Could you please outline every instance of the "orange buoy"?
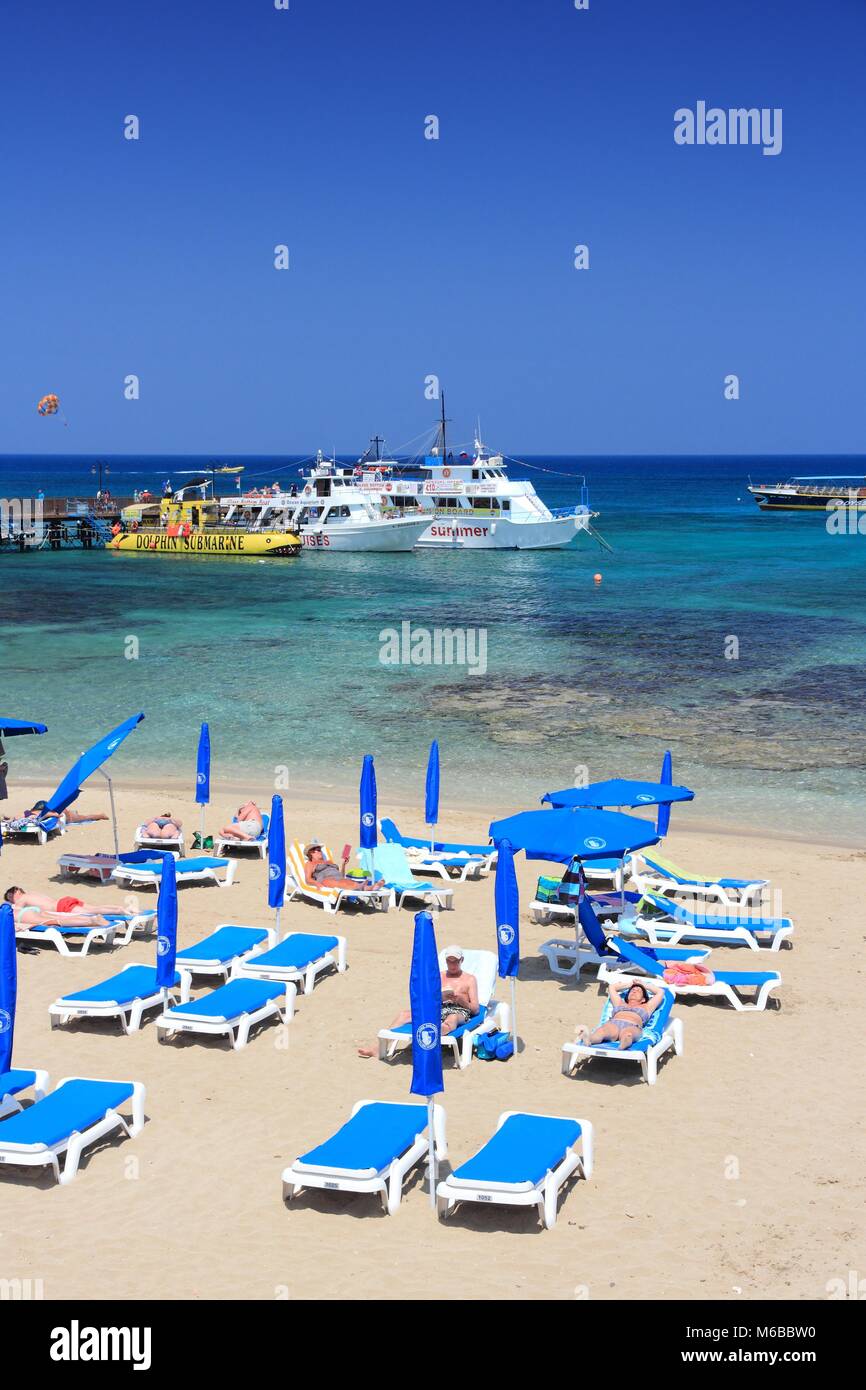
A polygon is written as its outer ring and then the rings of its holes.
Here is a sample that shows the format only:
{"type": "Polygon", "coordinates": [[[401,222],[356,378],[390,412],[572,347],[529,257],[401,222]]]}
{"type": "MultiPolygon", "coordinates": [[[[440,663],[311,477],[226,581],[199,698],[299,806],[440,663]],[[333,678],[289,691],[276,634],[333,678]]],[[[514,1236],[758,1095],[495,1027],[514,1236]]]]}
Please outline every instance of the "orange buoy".
{"type": "Polygon", "coordinates": [[[597,585],[601,584],[602,580],[602,575],[600,572],[596,572],[593,576],[594,582],[597,585]]]}

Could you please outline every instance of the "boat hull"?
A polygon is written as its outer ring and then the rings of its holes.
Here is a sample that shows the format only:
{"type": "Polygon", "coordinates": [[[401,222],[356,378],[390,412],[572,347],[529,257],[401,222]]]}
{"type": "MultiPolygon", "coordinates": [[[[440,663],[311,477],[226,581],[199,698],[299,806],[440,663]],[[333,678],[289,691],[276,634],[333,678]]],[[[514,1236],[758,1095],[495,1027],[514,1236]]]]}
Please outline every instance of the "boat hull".
{"type": "Polygon", "coordinates": [[[260,558],[265,557],[287,558],[300,553],[301,543],[293,533],[279,532],[194,531],[188,536],[166,534],[139,530],[114,537],[106,548],[119,552],[152,555],[198,555],[260,558]]]}
{"type": "Polygon", "coordinates": [[[586,517],[580,516],[553,517],[549,520],[516,523],[509,520],[486,521],[478,518],[464,521],[437,516],[418,541],[419,548],[522,550],[560,548],[573,543],[581,533],[586,531],[586,517]]]}
{"type": "Polygon", "coordinates": [[[331,526],[318,527],[314,526],[301,526],[301,542],[304,549],[317,553],[348,552],[382,552],[391,553],[412,551],[428,524],[426,520],[396,518],[388,521],[358,524],[339,522],[331,526]]]}

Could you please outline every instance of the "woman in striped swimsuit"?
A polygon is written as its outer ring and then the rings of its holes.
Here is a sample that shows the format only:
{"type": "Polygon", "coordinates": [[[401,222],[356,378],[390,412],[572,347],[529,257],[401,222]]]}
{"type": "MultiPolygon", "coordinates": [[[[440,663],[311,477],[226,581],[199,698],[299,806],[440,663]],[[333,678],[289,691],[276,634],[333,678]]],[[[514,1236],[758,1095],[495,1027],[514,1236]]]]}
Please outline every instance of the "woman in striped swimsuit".
{"type": "Polygon", "coordinates": [[[618,1050],[626,1050],[638,1039],[654,1013],[665,999],[665,990],[655,989],[651,995],[642,983],[633,983],[621,992],[614,986],[610,985],[609,996],[613,1007],[609,1020],[591,1032],[584,1024],[577,1028],[577,1040],[593,1045],[607,1041],[618,1042],[618,1050]]]}

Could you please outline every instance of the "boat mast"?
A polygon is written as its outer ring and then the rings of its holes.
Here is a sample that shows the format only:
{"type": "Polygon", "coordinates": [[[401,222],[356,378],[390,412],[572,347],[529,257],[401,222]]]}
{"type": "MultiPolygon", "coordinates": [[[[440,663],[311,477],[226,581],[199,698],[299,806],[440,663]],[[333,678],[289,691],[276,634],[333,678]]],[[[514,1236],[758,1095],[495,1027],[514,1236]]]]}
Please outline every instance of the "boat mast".
{"type": "Polygon", "coordinates": [[[447,461],[446,434],[445,395],[444,388],[440,395],[441,407],[440,430],[442,461],[443,467],[447,461]]]}

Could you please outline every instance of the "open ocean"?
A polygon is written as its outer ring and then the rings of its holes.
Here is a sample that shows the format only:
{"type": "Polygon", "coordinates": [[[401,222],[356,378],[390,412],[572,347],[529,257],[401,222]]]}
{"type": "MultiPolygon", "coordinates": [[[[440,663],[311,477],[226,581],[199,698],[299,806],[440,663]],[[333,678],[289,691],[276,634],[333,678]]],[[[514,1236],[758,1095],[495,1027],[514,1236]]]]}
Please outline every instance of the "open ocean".
{"type": "MultiPolygon", "coordinates": [[[[584,764],[593,780],[612,775],[654,777],[666,746],[673,750],[675,779],[696,789],[695,804],[673,817],[753,825],[862,843],[866,792],[866,536],[828,536],[822,513],[762,515],[746,490],[747,477],[767,482],[798,473],[866,473],[866,458],[557,458],[528,459],[532,467],[515,467],[553,507],[580,501],[578,475],[586,474],[598,530],[615,549],[610,555],[586,537],[568,551],[347,555],[305,553],[296,561],[126,556],[99,551],[0,555],[3,596],[1,713],[46,721],[49,735],[10,743],[11,774],[61,776],[83,746],[137,709],[148,717],[113,760],[113,776],[167,773],[193,781],[198,723],[210,721],[215,800],[220,780],[250,769],[267,780],[283,764],[299,784],[335,788],[355,785],[364,752],[375,753],[381,804],[407,774],[417,782],[420,827],[424,768],[430,738],[439,737],[443,764],[443,829],[450,804],[534,806],[546,791],[571,784],[584,764]],[[484,676],[453,666],[391,666],[380,663],[380,633],[408,621],[415,626],[486,629],[488,671],[484,676]],[[140,641],[137,661],[123,656],[130,635],[140,641]],[[726,640],[738,638],[739,658],[725,659],[726,640]]],[[[0,497],[87,495],[95,490],[88,457],[0,458],[0,497]]],[[[208,467],[209,458],[110,458],[108,484],[116,496],[208,467]]],[[[290,459],[245,458],[244,486],[296,477],[290,459]]]]}

